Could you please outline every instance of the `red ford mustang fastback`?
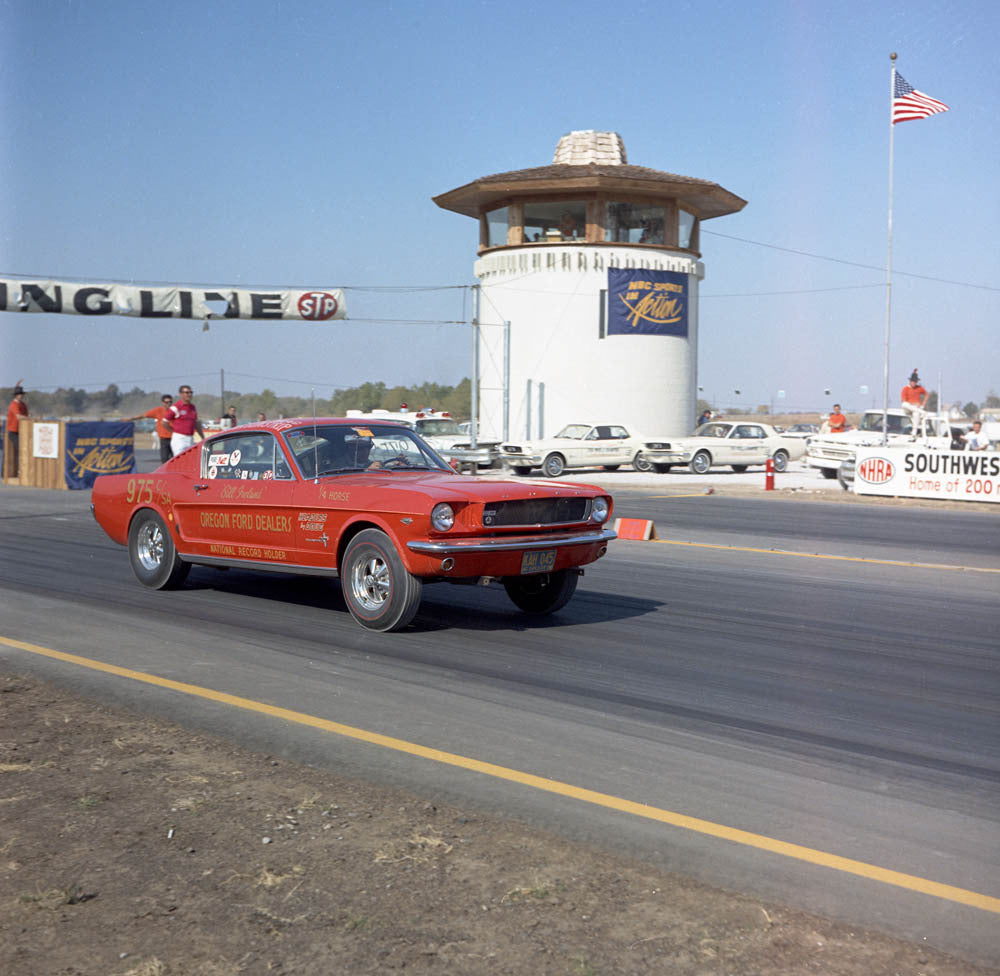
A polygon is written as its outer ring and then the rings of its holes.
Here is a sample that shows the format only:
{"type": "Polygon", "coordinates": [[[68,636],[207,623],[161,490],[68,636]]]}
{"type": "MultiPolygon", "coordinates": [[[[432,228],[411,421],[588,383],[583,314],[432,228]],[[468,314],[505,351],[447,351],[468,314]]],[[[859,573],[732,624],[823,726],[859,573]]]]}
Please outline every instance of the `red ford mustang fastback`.
{"type": "Polygon", "coordinates": [[[91,499],[96,520],[113,540],[128,547],[132,570],[141,583],[157,589],[180,587],[192,565],[251,568],[264,571],[340,576],[345,601],[354,618],[365,628],[386,632],[407,626],[417,612],[424,582],[480,583],[499,581],[520,610],[537,615],[557,611],[573,596],[582,566],[601,557],[615,533],[608,528],[613,500],[599,488],[583,485],[482,480],[457,474],[413,431],[399,424],[337,419],[295,419],[249,424],[224,431],[187,450],[148,475],[108,475],[97,479],[91,499]]]}

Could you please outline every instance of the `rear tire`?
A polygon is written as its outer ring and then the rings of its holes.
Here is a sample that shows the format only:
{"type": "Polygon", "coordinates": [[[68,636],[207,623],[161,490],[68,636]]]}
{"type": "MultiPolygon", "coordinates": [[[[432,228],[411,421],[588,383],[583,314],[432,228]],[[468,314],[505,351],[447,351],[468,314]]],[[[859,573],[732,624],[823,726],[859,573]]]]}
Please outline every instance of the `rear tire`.
{"type": "Polygon", "coordinates": [[[566,570],[556,572],[503,578],[503,585],[509,597],[515,605],[525,613],[536,615],[542,615],[556,612],[565,606],[574,594],[579,578],[578,573],[566,570]]]}
{"type": "Polygon", "coordinates": [[[133,573],[139,582],[150,588],[167,590],[181,587],[189,572],[191,565],[180,559],[168,530],[162,518],[152,510],[144,510],[137,513],[130,524],[128,542],[129,560],[133,573]]]}
{"type": "Polygon", "coordinates": [[[379,632],[388,632],[403,628],[413,619],[420,605],[422,594],[422,581],[407,571],[389,537],[379,529],[365,529],[353,538],[346,549],[340,570],[344,599],[351,614],[362,627],[379,632]]]}
{"type": "Polygon", "coordinates": [[[617,464],[612,465],[604,465],[603,468],[604,471],[611,472],[617,471],[621,466],[617,464]]]}

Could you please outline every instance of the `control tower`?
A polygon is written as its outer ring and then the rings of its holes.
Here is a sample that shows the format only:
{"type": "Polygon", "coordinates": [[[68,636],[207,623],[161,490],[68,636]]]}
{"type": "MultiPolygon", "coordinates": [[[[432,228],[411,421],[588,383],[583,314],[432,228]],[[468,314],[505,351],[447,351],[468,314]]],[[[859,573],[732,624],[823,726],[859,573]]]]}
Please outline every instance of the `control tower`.
{"type": "Polygon", "coordinates": [[[615,132],[574,131],[560,139],[551,165],[486,176],[432,198],[441,207],[479,220],[479,248],[473,272],[480,281],[479,342],[480,437],[485,440],[553,435],[567,423],[620,423],[642,434],[676,436],[690,433],[695,420],[699,282],[705,277],[698,243],[701,221],[740,211],[747,202],[713,182],[628,164],[622,137],[615,132]]]}

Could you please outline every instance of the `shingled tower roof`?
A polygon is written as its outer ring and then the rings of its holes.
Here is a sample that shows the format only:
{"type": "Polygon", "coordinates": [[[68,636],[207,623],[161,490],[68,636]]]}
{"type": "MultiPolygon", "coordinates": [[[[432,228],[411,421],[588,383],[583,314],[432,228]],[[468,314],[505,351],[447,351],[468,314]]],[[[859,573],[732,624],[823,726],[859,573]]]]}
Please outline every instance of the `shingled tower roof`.
{"type": "Polygon", "coordinates": [[[569,192],[599,193],[614,197],[620,194],[673,199],[702,220],[741,211],[747,202],[714,182],[628,164],[623,139],[618,133],[582,130],[571,132],[560,139],[551,165],[506,172],[486,176],[432,198],[439,207],[476,218],[487,211],[503,205],[511,198],[544,198],[569,192]]]}

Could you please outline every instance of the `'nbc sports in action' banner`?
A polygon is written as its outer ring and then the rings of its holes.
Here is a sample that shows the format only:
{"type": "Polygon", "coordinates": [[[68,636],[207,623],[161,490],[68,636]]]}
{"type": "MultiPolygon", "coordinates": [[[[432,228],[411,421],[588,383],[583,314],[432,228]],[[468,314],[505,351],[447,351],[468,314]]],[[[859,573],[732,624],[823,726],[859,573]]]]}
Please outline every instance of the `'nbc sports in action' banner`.
{"type": "Polygon", "coordinates": [[[688,337],[688,275],[684,273],[643,269],[621,269],[613,268],[608,270],[608,335],[656,335],[688,337]]]}

